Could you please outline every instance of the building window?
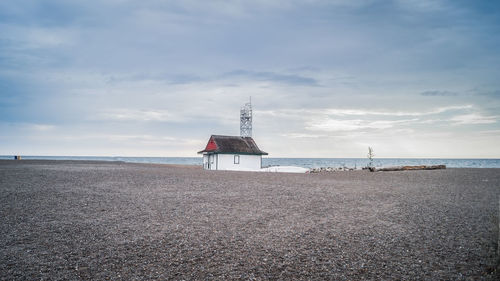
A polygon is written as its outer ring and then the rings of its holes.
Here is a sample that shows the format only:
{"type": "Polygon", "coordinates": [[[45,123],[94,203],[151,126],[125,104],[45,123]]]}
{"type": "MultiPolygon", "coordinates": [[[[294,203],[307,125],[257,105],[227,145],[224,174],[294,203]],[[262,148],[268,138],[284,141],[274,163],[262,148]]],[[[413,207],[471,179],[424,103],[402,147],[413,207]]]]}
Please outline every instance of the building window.
{"type": "Polygon", "coordinates": [[[240,162],[240,156],[238,155],[234,155],[234,164],[239,164],[240,162]]]}

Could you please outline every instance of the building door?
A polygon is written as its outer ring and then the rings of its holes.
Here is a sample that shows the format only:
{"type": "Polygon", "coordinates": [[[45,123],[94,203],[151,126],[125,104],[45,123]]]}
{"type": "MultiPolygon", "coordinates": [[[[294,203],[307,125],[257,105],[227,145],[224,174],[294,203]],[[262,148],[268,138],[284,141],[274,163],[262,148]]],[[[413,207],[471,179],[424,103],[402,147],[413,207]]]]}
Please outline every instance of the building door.
{"type": "Polygon", "coordinates": [[[211,170],[216,170],[216,166],[214,162],[215,160],[215,156],[214,154],[210,154],[209,156],[208,154],[208,169],[211,170]]]}

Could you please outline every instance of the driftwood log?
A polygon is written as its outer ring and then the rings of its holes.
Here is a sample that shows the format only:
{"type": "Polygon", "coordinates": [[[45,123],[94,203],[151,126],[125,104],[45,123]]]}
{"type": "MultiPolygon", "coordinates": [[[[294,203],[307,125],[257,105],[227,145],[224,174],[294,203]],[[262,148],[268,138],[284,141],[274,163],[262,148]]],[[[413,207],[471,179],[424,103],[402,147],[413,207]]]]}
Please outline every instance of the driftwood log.
{"type": "Polygon", "coordinates": [[[369,170],[373,172],[378,171],[398,171],[417,170],[429,170],[446,169],[446,165],[429,165],[431,166],[425,165],[420,165],[418,166],[403,166],[393,167],[379,168],[375,168],[371,167],[369,170]]]}

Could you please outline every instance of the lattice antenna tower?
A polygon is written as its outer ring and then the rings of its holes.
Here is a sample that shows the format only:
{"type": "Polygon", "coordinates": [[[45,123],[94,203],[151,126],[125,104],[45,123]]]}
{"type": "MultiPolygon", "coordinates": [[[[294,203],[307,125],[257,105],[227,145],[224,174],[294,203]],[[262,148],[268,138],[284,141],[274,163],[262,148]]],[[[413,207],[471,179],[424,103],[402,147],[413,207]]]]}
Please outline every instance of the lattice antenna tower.
{"type": "Polygon", "coordinates": [[[240,111],[240,136],[243,137],[252,137],[252,113],[251,98],[250,96],[250,101],[243,106],[240,111]]]}

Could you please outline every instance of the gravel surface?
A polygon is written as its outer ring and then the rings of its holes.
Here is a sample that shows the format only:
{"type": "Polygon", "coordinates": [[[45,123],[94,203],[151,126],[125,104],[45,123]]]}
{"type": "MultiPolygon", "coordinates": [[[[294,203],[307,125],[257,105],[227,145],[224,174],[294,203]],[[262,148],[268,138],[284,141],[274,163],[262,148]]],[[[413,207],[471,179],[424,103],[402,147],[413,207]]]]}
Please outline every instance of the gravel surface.
{"type": "Polygon", "coordinates": [[[195,280],[203,279],[286,280],[292,279],[319,280],[395,279],[400,280],[498,280],[497,261],[500,185],[500,169],[456,169],[373,173],[358,171],[317,174],[298,174],[204,171],[200,167],[109,162],[23,160],[0,160],[0,280],[151,279],[195,280]]]}

